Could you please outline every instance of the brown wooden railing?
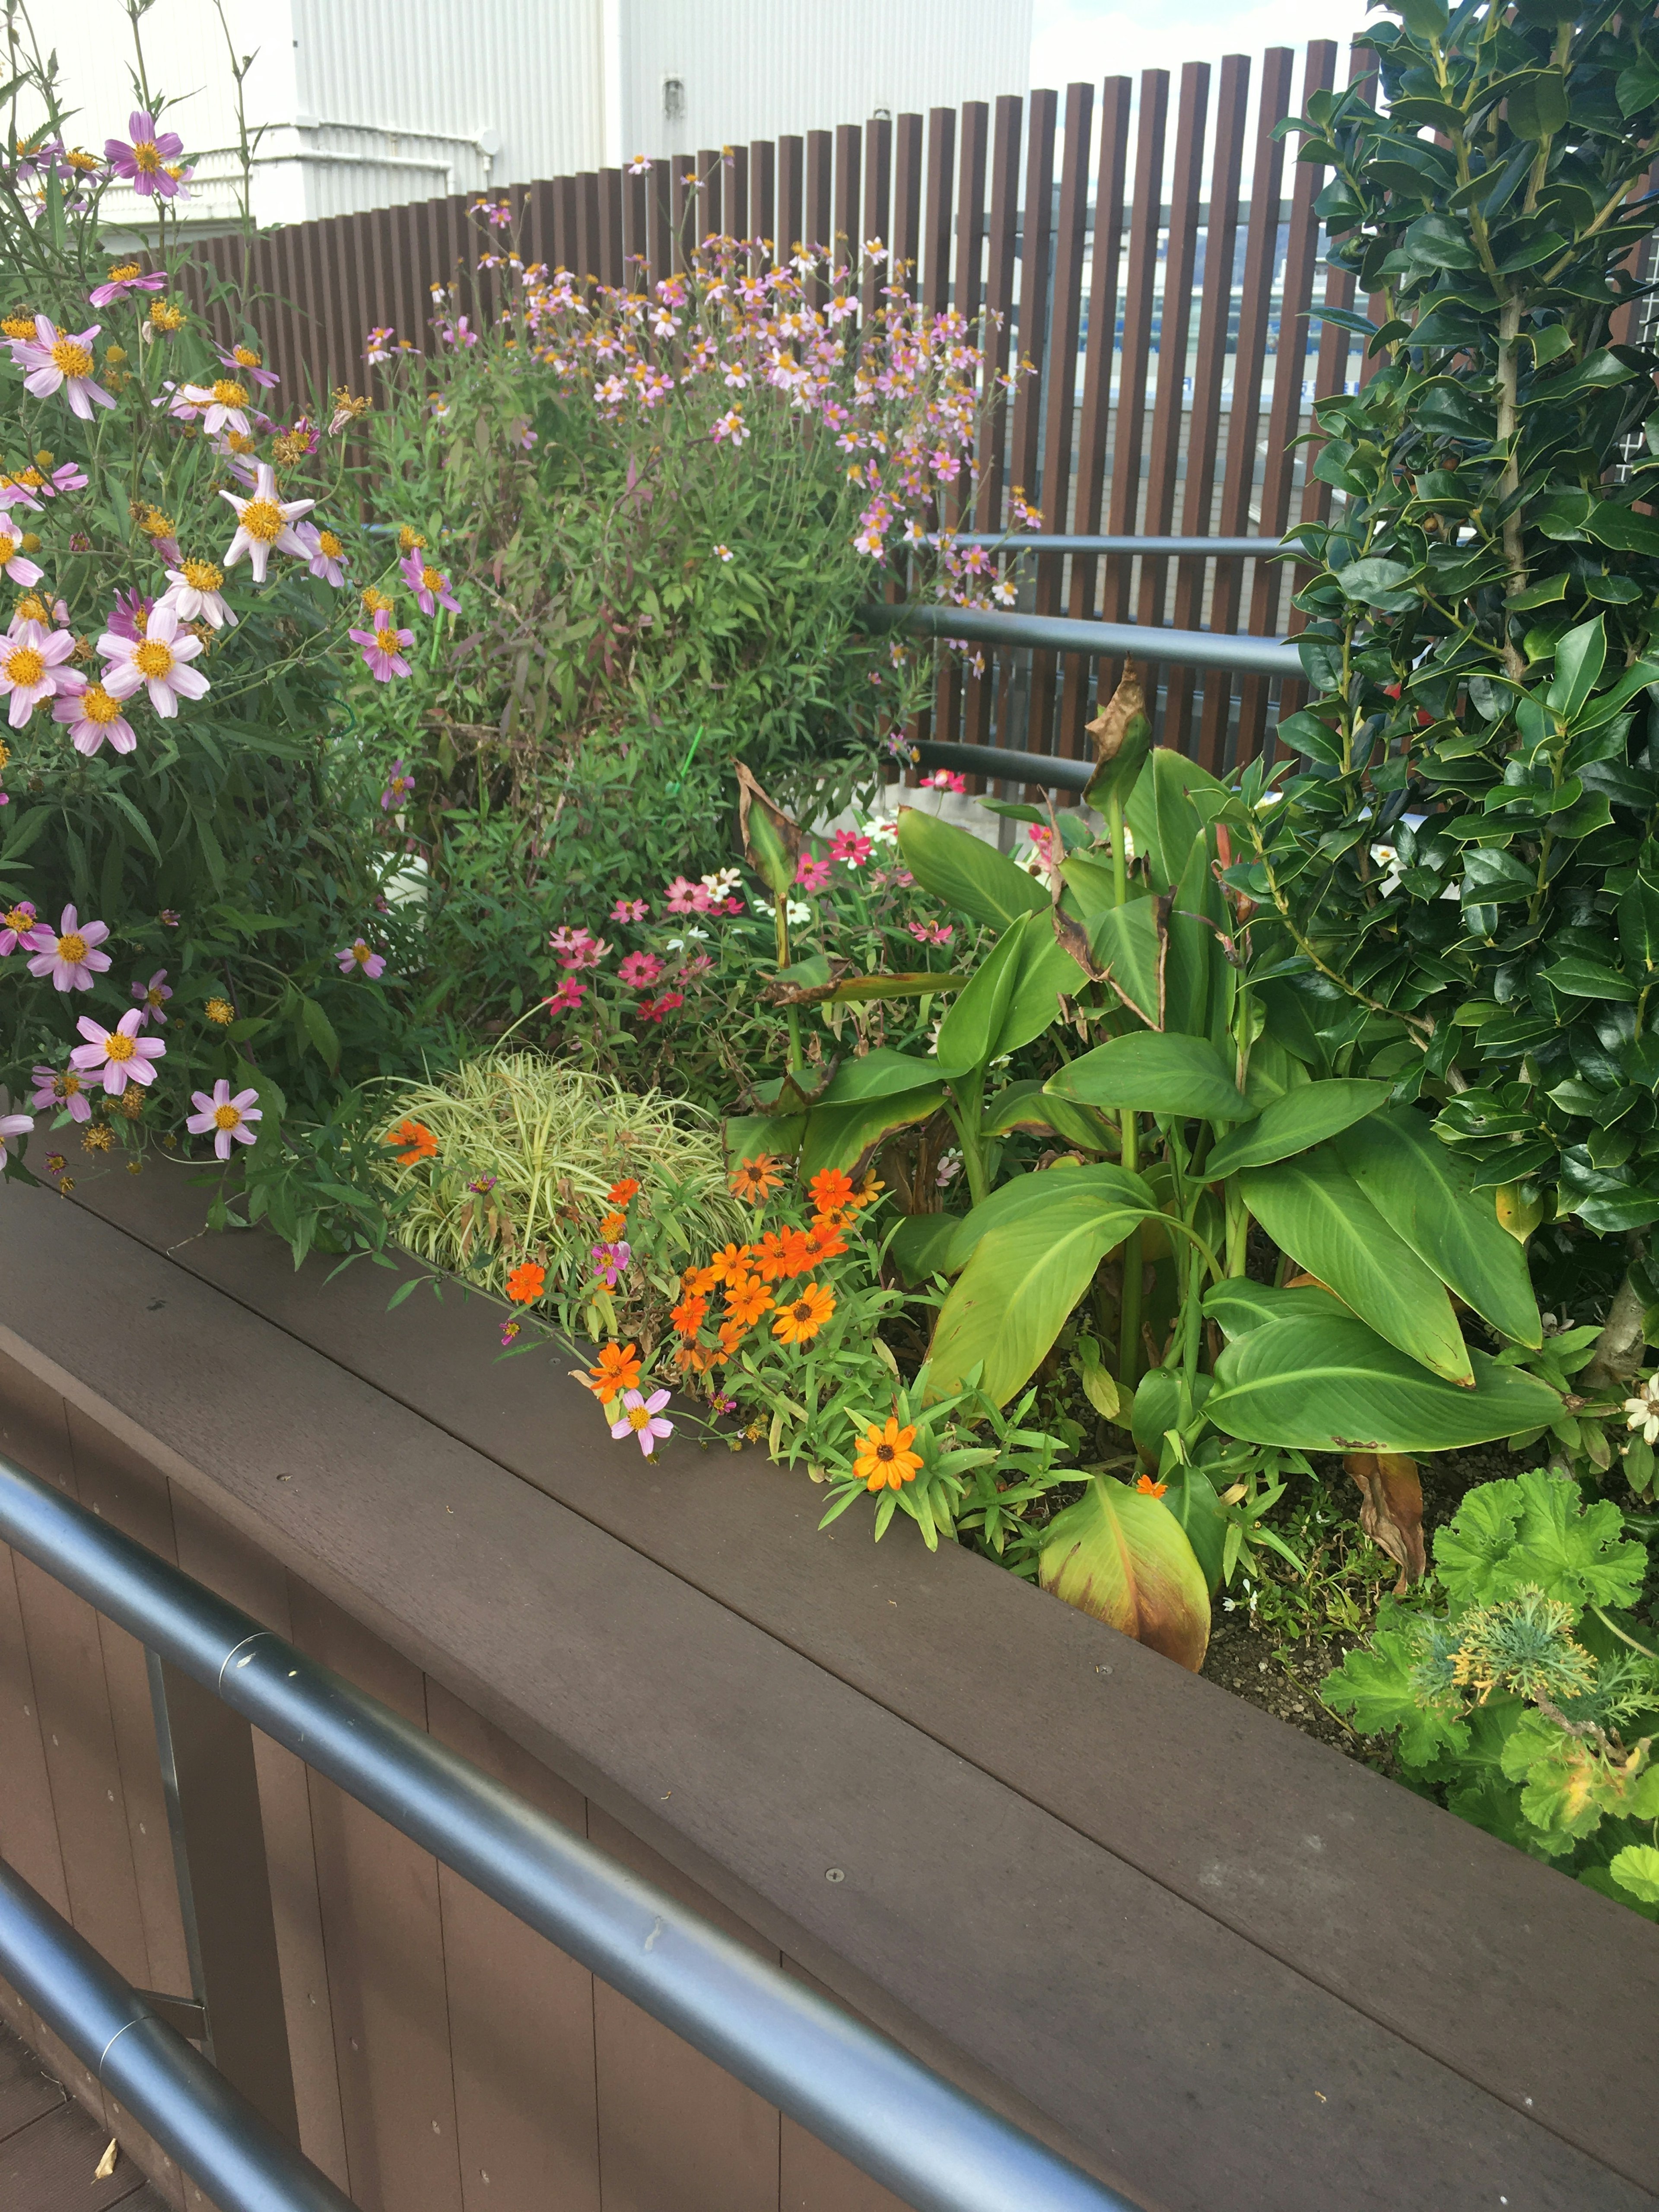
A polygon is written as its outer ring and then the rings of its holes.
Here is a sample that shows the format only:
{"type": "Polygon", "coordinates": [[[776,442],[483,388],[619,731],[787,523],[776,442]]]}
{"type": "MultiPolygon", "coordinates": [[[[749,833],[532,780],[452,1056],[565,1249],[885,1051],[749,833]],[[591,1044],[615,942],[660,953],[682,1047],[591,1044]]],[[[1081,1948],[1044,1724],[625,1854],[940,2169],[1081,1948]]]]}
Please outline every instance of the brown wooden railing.
{"type": "MultiPolygon", "coordinates": [[[[856,246],[878,237],[911,269],[926,307],[999,316],[988,343],[994,370],[1015,353],[1031,365],[1012,404],[993,416],[989,460],[967,527],[1000,529],[1015,485],[1040,507],[1049,532],[1277,538],[1291,523],[1326,515],[1333,493],[1310,474],[1311,403],[1367,374],[1362,340],[1309,311],[1352,304],[1352,279],[1323,266],[1316,199],[1326,177],[1273,128],[1337,78],[1338,46],[1326,40],[1247,58],[1143,73],[1137,110],[1128,77],[1070,85],[1062,97],[1050,89],[659,161],[639,175],[612,168],[512,187],[523,258],[617,285],[668,274],[690,240],[716,234],[856,246]]],[[[234,336],[214,281],[247,275],[269,302],[257,319],[291,406],[364,381],[364,334],[378,325],[422,343],[434,283],[455,288],[453,311],[487,323],[498,301],[494,273],[477,268],[482,234],[465,194],[289,227],[258,238],[204,240],[189,283],[222,342],[234,336]]],[[[1293,629],[1291,570],[1270,561],[1054,552],[1026,556],[1020,605],[1032,612],[1272,636],[1293,629]]],[[[954,665],[942,677],[926,735],[1079,757],[1096,698],[1115,681],[1115,666],[1070,653],[994,647],[981,678],[954,665]]],[[[1158,734],[1215,767],[1251,757],[1298,688],[1268,675],[1157,669],[1158,734]]]]}

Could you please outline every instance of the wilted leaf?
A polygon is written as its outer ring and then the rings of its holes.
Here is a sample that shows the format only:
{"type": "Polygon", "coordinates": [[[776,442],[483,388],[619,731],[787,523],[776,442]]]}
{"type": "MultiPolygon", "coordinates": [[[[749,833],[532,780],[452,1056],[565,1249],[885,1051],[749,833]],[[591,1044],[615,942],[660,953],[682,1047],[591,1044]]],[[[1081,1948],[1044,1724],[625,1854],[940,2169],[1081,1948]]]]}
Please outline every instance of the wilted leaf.
{"type": "Polygon", "coordinates": [[[1401,1569],[1395,1595],[1404,1595],[1410,1583],[1421,1578],[1427,1571],[1422,1530],[1423,1498],[1415,1459],[1402,1454],[1366,1451],[1346,1454],[1344,1466],[1361,1492],[1360,1523],[1364,1531],[1401,1569]]]}
{"type": "Polygon", "coordinates": [[[1051,1522],[1038,1563],[1041,1587],[1195,1672],[1201,1668],[1210,1632],[1210,1601],[1206,1578],[1185,1534],[1162,1501],[1108,1477],[1096,1476],[1085,1497],[1051,1522]]]}
{"type": "Polygon", "coordinates": [[[741,760],[733,763],[739,787],[739,826],[746,856],[776,897],[784,897],[793,880],[803,836],[800,827],[774,802],[741,760]]]}
{"type": "Polygon", "coordinates": [[[118,2145],[116,2139],[112,2138],[94,2169],[93,2180],[99,2181],[111,2178],[115,2173],[118,2155],[118,2145]]]}

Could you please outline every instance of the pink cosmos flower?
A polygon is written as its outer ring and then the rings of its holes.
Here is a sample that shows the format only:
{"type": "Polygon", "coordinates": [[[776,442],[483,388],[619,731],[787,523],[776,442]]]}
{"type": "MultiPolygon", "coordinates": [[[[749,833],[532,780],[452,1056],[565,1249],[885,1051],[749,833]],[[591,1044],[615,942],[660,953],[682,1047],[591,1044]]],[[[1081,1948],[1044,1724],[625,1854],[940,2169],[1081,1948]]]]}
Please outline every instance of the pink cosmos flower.
{"type": "Polygon", "coordinates": [[[410,664],[403,656],[402,648],[414,645],[414,635],[410,629],[396,628],[386,610],[377,610],[373,631],[349,629],[349,635],[363,648],[362,659],[378,682],[386,682],[394,678],[406,678],[410,674],[410,664]]]}
{"type": "Polygon", "coordinates": [[[77,1025],[87,1042],[70,1050],[70,1066],[85,1075],[99,1077],[107,1092],[118,1096],[130,1080],[146,1086],[155,1079],[154,1061],[165,1055],[167,1048],[160,1039],[140,1036],[145,1011],[136,1006],[122,1016],[114,1029],[107,1030],[88,1015],[80,1018],[77,1025]]]}
{"type": "Polygon", "coordinates": [[[40,949],[28,964],[30,973],[39,977],[50,975],[57,990],[92,989],[94,974],[109,969],[112,957],[97,949],[109,934],[107,925],[98,920],[81,925],[74,905],[64,908],[58,931],[46,925],[38,935],[40,949]]]}
{"type": "Polygon", "coordinates": [[[154,291],[165,289],[167,279],[164,272],[142,273],[134,264],[127,263],[112,270],[108,278],[92,290],[88,295],[89,304],[100,309],[117,301],[133,290],[154,291]]]}
{"type": "Polygon", "coordinates": [[[965,795],[967,789],[967,779],[965,775],[945,769],[941,769],[921,779],[921,786],[965,795]]]}
{"type": "Polygon", "coordinates": [[[367,334],[365,359],[368,364],[373,365],[391,359],[391,342],[396,334],[392,326],[378,326],[367,334]]]}
{"type": "Polygon", "coordinates": [[[933,922],[910,921],[906,926],[908,930],[919,943],[947,945],[953,937],[954,930],[953,925],[933,922]]]}
{"type": "Polygon", "coordinates": [[[79,672],[65,669],[52,712],[54,720],[68,726],[74,749],[90,757],[107,741],[117,754],[125,754],[136,749],[136,733],[120,712],[121,702],[113,696],[101,682],[88,683],[79,672]]]}
{"type": "Polygon", "coordinates": [[[268,557],[272,549],[309,561],[312,554],[292,525],[313,509],[314,500],[278,501],[274,471],[268,463],[258,463],[252,498],[244,498],[226,489],[220,493],[237,514],[238,527],[222,560],[226,569],[237,564],[245,556],[250,560],[256,581],[264,582],[268,557]]]}
{"type": "Polygon", "coordinates": [[[37,564],[23,556],[21,547],[21,536],[9,523],[0,522],[0,575],[15,586],[26,587],[40,580],[43,572],[37,564]]]}
{"type": "Polygon", "coordinates": [[[665,1438],[673,1433],[673,1424],[660,1417],[660,1410],[669,1401],[670,1393],[665,1389],[653,1393],[647,1400],[635,1389],[623,1393],[622,1417],[611,1424],[611,1431],[614,1439],[622,1440],[631,1435],[636,1436],[642,1453],[649,1458],[659,1438],[665,1438]]]}
{"type": "Polygon", "coordinates": [[[153,1022],[159,1026],[165,1025],[168,1018],[162,1009],[173,994],[172,988],[166,983],[167,969],[156,970],[147,984],[135,978],[131,988],[132,995],[139,1003],[141,1029],[153,1022]]]}
{"type": "Polygon", "coordinates": [[[33,951],[50,941],[52,933],[39,924],[37,909],[32,901],[22,900],[0,915],[0,957],[9,957],[15,950],[33,951]]]}
{"type": "Polygon", "coordinates": [[[106,629],[111,634],[136,642],[144,637],[149,617],[156,602],[133,591],[118,592],[115,605],[106,620],[106,629]]]}
{"type": "Polygon", "coordinates": [[[66,1108],[74,1121],[83,1124],[91,1119],[92,1109],[84,1079],[72,1068],[60,1071],[39,1064],[31,1072],[36,1088],[30,1102],[37,1109],[59,1106],[66,1108]]]}
{"type": "Polygon", "coordinates": [[[9,720],[11,728],[21,728],[27,720],[36,705],[67,689],[63,665],[74,651],[74,637],[66,630],[46,631],[38,622],[26,620],[15,623],[7,635],[0,640],[0,694],[9,694],[9,720]]]}
{"type": "Polygon", "coordinates": [[[146,688],[153,709],[164,720],[177,716],[179,698],[197,701],[210,689],[208,679],[187,665],[203,652],[201,641],[191,635],[179,635],[180,617],[177,606],[166,601],[158,602],[149,613],[143,641],[128,640],[111,629],[99,638],[96,649],[107,659],[102,686],[112,698],[123,701],[146,688]]]}
{"type": "Polygon", "coordinates": [[[424,563],[420,548],[413,548],[400,565],[400,571],[413,592],[423,616],[432,617],[438,604],[459,613],[459,604],[452,594],[448,579],[437,568],[424,563]]]}
{"type": "Polygon", "coordinates": [[[182,141],[175,132],[157,133],[152,114],[135,110],[130,115],[131,143],[111,138],[106,141],[105,155],[115,175],[129,184],[135,193],[171,199],[178,191],[182,179],[167,167],[182,153],[182,141]]]}
{"type": "Polygon", "coordinates": [[[831,871],[830,862],[803,853],[799,859],[795,878],[795,883],[810,895],[822,890],[830,879],[831,871]]]}
{"type": "Polygon", "coordinates": [[[560,982],[555,990],[544,1002],[552,1015],[578,1009],[588,987],[576,981],[574,975],[567,975],[560,982]]]}
{"type": "Polygon", "coordinates": [[[4,1170],[8,1158],[7,1140],[30,1133],[34,1125],[33,1115],[20,1114],[0,1115],[0,1170],[4,1170]]]}
{"type": "Polygon", "coordinates": [[[320,529],[307,520],[297,526],[296,534],[310,550],[309,574],[325,580],[332,588],[342,588],[346,582],[345,564],[348,556],[341,542],[334,532],[320,529]]]}
{"type": "Polygon", "coordinates": [[[387,783],[380,796],[380,804],[383,811],[389,811],[395,805],[401,805],[403,801],[416,787],[416,780],[407,772],[405,762],[399,757],[392,764],[387,783]]]}
{"type": "Polygon", "coordinates": [[[340,949],[337,955],[340,972],[347,976],[360,972],[369,980],[378,980],[383,975],[386,964],[384,957],[374,951],[364,939],[360,937],[347,946],[340,949]]]}
{"type": "Polygon", "coordinates": [[[647,903],[642,900],[631,900],[619,896],[611,911],[610,918],[620,923],[636,923],[647,918],[649,910],[647,903]]]}
{"type": "Polygon", "coordinates": [[[623,1273],[626,1272],[631,1259],[631,1246],[625,1241],[619,1240],[595,1244],[590,1249],[594,1276],[607,1288],[614,1288],[623,1273]]]}
{"type": "Polygon", "coordinates": [[[62,331],[43,313],[35,317],[35,339],[9,341],[15,366],[26,371],[25,387],[34,398],[45,398],[64,389],[73,413],[84,421],[91,421],[94,404],[112,409],[117,403],[94,380],[91,340],[99,334],[101,325],[93,325],[78,334],[62,331]]]}
{"type": "Polygon", "coordinates": [[[653,984],[663,972],[664,963],[660,958],[650,952],[638,951],[626,957],[621,963],[617,972],[620,981],[629,988],[645,988],[653,984]]]}
{"type": "Polygon", "coordinates": [[[462,315],[453,324],[447,321],[441,325],[439,336],[445,343],[457,347],[471,347],[478,343],[478,334],[470,329],[467,316],[462,315]]]}
{"type": "Polygon", "coordinates": [[[215,1132],[214,1151],[222,1162],[230,1158],[233,1141],[249,1146],[256,1141],[256,1133],[250,1125],[258,1123],[264,1116],[257,1103],[258,1093],[256,1088],[246,1088],[232,1097],[228,1079],[221,1079],[216,1084],[211,1095],[200,1091],[191,1093],[191,1102],[198,1110],[185,1120],[186,1131],[192,1135],[215,1132]]]}
{"type": "Polygon", "coordinates": [[[253,348],[244,344],[237,346],[228,351],[216,347],[218,360],[230,376],[267,390],[275,388],[281,381],[277,374],[264,366],[261,355],[253,348]]]}
{"type": "Polygon", "coordinates": [[[861,866],[868,859],[873,848],[872,841],[869,836],[854,830],[843,830],[833,833],[830,842],[830,858],[852,868],[861,866]]]}

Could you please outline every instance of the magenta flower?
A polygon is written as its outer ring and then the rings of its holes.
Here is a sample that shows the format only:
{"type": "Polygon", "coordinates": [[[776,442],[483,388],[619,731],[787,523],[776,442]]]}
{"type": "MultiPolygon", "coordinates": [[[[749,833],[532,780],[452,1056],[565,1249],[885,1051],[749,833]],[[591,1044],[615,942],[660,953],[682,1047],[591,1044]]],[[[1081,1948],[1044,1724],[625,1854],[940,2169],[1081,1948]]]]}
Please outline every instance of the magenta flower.
{"type": "Polygon", "coordinates": [[[108,1030],[90,1016],[80,1017],[77,1025],[87,1042],[70,1050],[70,1066],[83,1075],[100,1078],[106,1092],[118,1096],[130,1080],[146,1086],[155,1079],[154,1061],[166,1054],[167,1047],[161,1041],[139,1036],[145,1012],[135,1007],[122,1016],[114,1029],[108,1030]]]}
{"type": "Polygon", "coordinates": [[[447,578],[436,568],[423,563],[421,549],[414,547],[400,565],[400,571],[415,595],[422,613],[428,617],[434,615],[436,605],[441,605],[453,611],[459,611],[459,604],[453,596],[447,578]]]}
{"type": "Polygon", "coordinates": [[[631,1435],[637,1437],[642,1454],[650,1457],[658,1438],[665,1438],[673,1433],[673,1423],[659,1417],[662,1407],[669,1402],[670,1392],[661,1389],[647,1399],[635,1389],[623,1393],[622,1417],[611,1424],[611,1432],[614,1439],[622,1440],[631,1435]]]}
{"type": "Polygon", "coordinates": [[[65,906],[57,932],[46,924],[36,936],[41,948],[28,963],[30,973],[40,978],[50,975],[57,990],[92,989],[94,974],[109,969],[112,957],[97,949],[109,933],[107,926],[99,920],[80,924],[75,906],[65,906]]]}
{"type": "Polygon", "coordinates": [[[631,1247],[626,1241],[619,1240],[595,1244],[591,1249],[594,1276],[607,1288],[614,1288],[631,1261],[631,1247]]]}
{"type": "Polygon", "coordinates": [[[830,879],[831,867],[829,860],[815,858],[803,852],[799,860],[794,881],[810,895],[822,890],[830,879]]]}
{"type": "Polygon", "coordinates": [[[402,655],[402,648],[414,645],[413,631],[395,627],[386,610],[377,610],[372,632],[352,629],[348,635],[363,648],[362,659],[378,682],[386,682],[394,678],[406,678],[410,674],[410,664],[402,655]]]}
{"type": "Polygon", "coordinates": [[[659,957],[650,952],[638,951],[626,957],[619,964],[618,975],[623,983],[631,988],[646,988],[654,983],[663,972],[664,963],[659,957]]]}
{"type": "Polygon", "coordinates": [[[200,1091],[191,1093],[191,1102],[198,1110],[185,1120],[186,1131],[192,1135],[214,1131],[214,1151],[221,1162],[229,1159],[233,1141],[251,1146],[257,1139],[252,1125],[259,1122],[264,1116],[257,1103],[258,1094],[256,1088],[246,1088],[232,1097],[228,1080],[222,1079],[216,1083],[211,1095],[200,1091]]]}
{"type": "Polygon", "coordinates": [[[216,348],[220,364],[234,377],[264,389],[274,389],[280,381],[278,375],[264,366],[262,356],[254,349],[243,343],[228,351],[216,348]]]}
{"type": "Polygon", "coordinates": [[[114,606],[106,620],[106,628],[109,634],[137,642],[143,638],[155,600],[131,590],[118,592],[114,606]]]}
{"type": "Polygon", "coordinates": [[[909,933],[921,943],[944,945],[950,944],[953,935],[953,925],[934,922],[910,921],[906,926],[909,933]]]}
{"type": "Polygon", "coordinates": [[[125,297],[128,293],[137,290],[154,292],[165,289],[167,280],[164,272],[143,273],[137,263],[127,263],[111,269],[107,279],[92,290],[88,295],[89,303],[100,309],[125,297]]]}
{"type": "Polygon", "coordinates": [[[669,884],[665,896],[665,905],[668,912],[677,914],[706,913],[713,910],[714,900],[708,889],[701,883],[694,884],[683,876],[678,876],[669,884]]]}
{"type": "Polygon", "coordinates": [[[40,580],[43,572],[39,566],[22,556],[21,537],[9,523],[0,522],[0,574],[6,581],[21,587],[26,587],[40,580]]]}
{"type": "Polygon", "coordinates": [[[948,769],[941,769],[921,779],[922,787],[929,787],[965,795],[967,789],[967,775],[948,769]]]}
{"type": "Polygon", "coordinates": [[[310,550],[308,572],[337,590],[346,583],[345,565],[348,557],[343,543],[334,532],[317,527],[308,520],[297,526],[295,533],[310,550]]]}
{"type": "Polygon", "coordinates": [[[74,638],[68,630],[46,631],[39,623],[30,619],[14,623],[10,631],[0,640],[0,695],[9,694],[9,720],[11,728],[21,728],[27,720],[36,705],[68,688],[64,664],[74,651],[74,638]]]}
{"type": "Polygon", "coordinates": [[[31,1072],[36,1088],[30,1102],[36,1109],[64,1106],[76,1123],[84,1123],[90,1120],[92,1110],[84,1079],[73,1069],[59,1070],[39,1064],[31,1072]]]}
{"type": "Polygon", "coordinates": [[[167,1018],[163,1010],[165,1004],[174,994],[166,981],[167,969],[156,970],[147,984],[135,979],[131,986],[132,997],[139,1002],[141,1030],[153,1021],[158,1026],[166,1024],[167,1018]]]}
{"type": "Polygon", "coordinates": [[[292,526],[314,507],[313,500],[278,501],[274,471],[268,463],[258,463],[251,499],[224,490],[219,495],[233,507],[239,525],[222,561],[227,569],[248,557],[256,581],[264,582],[268,557],[272,549],[309,561],[312,553],[292,526]]]}
{"type": "Polygon", "coordinates": [[[403,801],[416,787],[415,779],[407,773],[406,764],[399,757],[392,763],[386,786],[382,793],[380,802],[383,811],[389,811],[395,805],[401,805],[403,801]]]}
{"type": "Polygon", "coordinates": [[[150,610],[143,640],[129,640],[112,629],[99,637],[97,648],[106,659],[102,686],[110,697],[122,701],[146,688],[154,710],[165,720],[177,716],[179,698],[197,701],[210,689],[208,679],[187,665],[203,651],[201,641],[191,635],[179,635],[180,617],[177,605],[163,599],[150,610]]]}
{"type": "Polygon", "coordinates": [[[340,949],[337,954],[340,972],[346,976],[359,972],[369,980],[378,980],[383,975],[386,964],[384,957],[373,951],[365,939],[360,937],[347,946],[340,949]]]}
{"type": "Polygon", "coordinates": [[[131,143],[107,138],[104,152],[115,176],[128,183],[137,193],[171,199],[178,191],[179,180],[166,166],[182,154],[182,140],[173,132],[157,133],[152,114],[135,110],[130,115],[131,143]]]}
{"type": "Polygon", "coordinates": [[[33,1130],[34,1125],[32,1115],[19,1114],[0,1115],[0,1170],[4,1170],[8,1158],[7,1139],[26,1135],[33,1130]]]}
{"type": "Polygon", "coordinates": [[[842,830],[833,833],[830,842],[830,858],[853,868],[863,866],[874,848],[870,836],[854,830],[842,830]]]}
{"type": "Polygon", "coordinates": [[[550,933],[549,944],[562,967],[572,971],[598,966],[611,948],[608,941],[598,940],[584,927],[572,928],[562,925],[550,933]]]}
{"type": "Polygon", "coordinates": [[[624,923],[636,923],[647,918],[649,910],[647,902],[618,897],[611,912],[610,918],[616,921],[624,923]]]}
{"type": "Polygon", "coordinates": [[[579,1007],[587,988],[586,985],[576,981],[574,975],[567,975],[544,1002],[552,1015],[567,1011],[574,1011],[579,1007]]]}
{"type": "Polygon", "coordinates": [[[94,380],[94,359],[90,343],[102,326],[93,325],[79,334],[64,332],[42,313],[35,317],[35,339],[9,341],[15,366],[26,371],[25,387],[34,398],[45,398],[64,389],[73,413],[84,421],[91,421],[94,404],[112,409],[115,399],[94,380]]]}
{"type": "Polygon", "coordinates": [[[40,926],[37,909],[31,901],[22,900],[0,915],[0,957],[9,957],[15,950],[35,951],[51,940],[51,931],[40,926]]]}

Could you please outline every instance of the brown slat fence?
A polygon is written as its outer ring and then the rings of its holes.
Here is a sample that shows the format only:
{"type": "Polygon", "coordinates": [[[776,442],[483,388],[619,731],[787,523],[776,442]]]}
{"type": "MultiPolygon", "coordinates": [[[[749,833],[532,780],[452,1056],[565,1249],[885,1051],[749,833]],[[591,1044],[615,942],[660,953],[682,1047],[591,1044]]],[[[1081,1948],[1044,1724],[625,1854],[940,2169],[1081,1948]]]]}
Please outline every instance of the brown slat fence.
{"type": "MultiPolygon", "coordinates": [[[[659,161],[640,176],[610,168],[506,188],[522,210],[522,255],[615,286],[658,279],[684,262],[684,240],[715,233],[852,246],[878,237],[906,264],[925,305],[1001,317],[988,339],[992,374],[1016,355],[1032,365],[1012,406],[996,409],[975,506],[941,518],[967,529],[1000,530],[1018,485],[1058,533],[1277,537],[1293,521],[1328,514],[1332,492],[1308,473],[1311,403],[1367,373],[1359,339],[1308,318],[1315,304],[1351,305],[1352,279],[1325,267],[1315,202],[1326,178],[1273,128],[1337,78],[1338,46],[1318,40],[1298,58],[1290,48],[1164,70],[998,99],[659,161]]],[[[364,335],[374,325],[423,342],[434,283],[454,288],[454,310],[485,325],[499,299],[494,273],[476,268],[483,234],[461,195],[202,243],[186,283],[222,343],[234,336],[214,281],[247,275],[268,301],[255,319],[290,408],[365,380],[364,335]]],[[[1027,554],[1019,605],[1045,612],[1273,636],[1296,628],[1289,568],[1264,561],[1027,554]]],[[[1079,757],[1085,724],[1119,672],[1079,656],[988,648],[984,674],[946,667],[923,734],[1079,757]]],[[[1159,736],[1217,769],[1254,756],[1299,686],[1166,666],[1156,668],[1159,736]]]]}

